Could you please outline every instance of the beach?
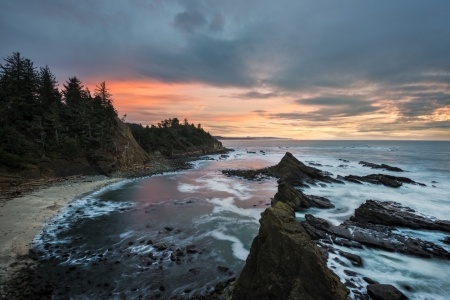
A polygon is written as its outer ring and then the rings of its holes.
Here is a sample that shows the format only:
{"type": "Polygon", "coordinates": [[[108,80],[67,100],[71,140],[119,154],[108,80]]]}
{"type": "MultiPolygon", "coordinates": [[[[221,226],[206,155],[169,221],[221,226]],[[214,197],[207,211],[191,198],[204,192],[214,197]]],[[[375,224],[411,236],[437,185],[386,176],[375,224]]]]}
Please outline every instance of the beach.
{"type": "Polygon", "coordinates": [[[41,231],[43,226],[48,219],[58,213],[59,209],[63,207],[76,198],[110,184],[123,180],[122,178],[109,178],[105,176],[88,176],[81,179],[59,183],[49,187],[42,188],[22,197],[12,199],[3,203],[0,207],[0,283],[4,282],[9,274],[29,262],[29,250],[34,237],[41,231]]]}

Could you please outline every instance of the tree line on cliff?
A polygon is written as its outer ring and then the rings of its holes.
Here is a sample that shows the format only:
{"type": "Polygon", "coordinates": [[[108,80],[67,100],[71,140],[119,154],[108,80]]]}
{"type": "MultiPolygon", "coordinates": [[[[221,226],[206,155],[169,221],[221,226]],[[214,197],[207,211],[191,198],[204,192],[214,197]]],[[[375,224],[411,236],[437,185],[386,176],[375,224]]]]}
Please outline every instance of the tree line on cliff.
{"type": "Polygon", "coordinates": [[[178,118],[169,118],[158,123],[157,125],[145,126],[138,124],[127,123],[129,126],[135,139],[138,143],[145,151],[150,152],[158,151],[167,156],[171,156],[177,153],[184,152],[194,148],[205,146],[210,147],[218,141],[202,128],[201,125],[190,124],[186,118],[183,122],[180,122],[178,118]]]}

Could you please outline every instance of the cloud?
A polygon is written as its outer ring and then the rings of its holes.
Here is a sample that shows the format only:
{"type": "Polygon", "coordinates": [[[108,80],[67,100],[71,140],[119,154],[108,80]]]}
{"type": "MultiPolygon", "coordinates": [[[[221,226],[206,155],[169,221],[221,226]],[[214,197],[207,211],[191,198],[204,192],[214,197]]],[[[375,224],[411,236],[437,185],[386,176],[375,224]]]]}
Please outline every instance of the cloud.
{"type": "Polygon", "coordinates": [[[275,92],[263,93],[255,91],[249,91],[251,92],[241,93],[237,93],[229,95],[223,96],[226,97],[230,97],[247,100],[248,99],[268,99],[278,97],[280,96],[280,94],[275,92]]]}
{"type": "Polygon", "coordinates": [[[206,20],[204,16],[200,13],[196,11],[192,11],[194,12],[185,12],[179,13],[175,16],[174,21],[174,26],[179,30],[182,32],[187,33],[193,33],[196,28],[201,27],[201,26],[206,24],[206,20]]]}

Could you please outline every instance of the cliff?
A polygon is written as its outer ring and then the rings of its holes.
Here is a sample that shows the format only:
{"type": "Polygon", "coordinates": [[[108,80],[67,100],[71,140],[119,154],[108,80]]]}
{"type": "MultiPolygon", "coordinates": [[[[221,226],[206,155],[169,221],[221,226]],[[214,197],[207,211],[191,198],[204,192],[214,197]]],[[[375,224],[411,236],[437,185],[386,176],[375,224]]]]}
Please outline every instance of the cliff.
{"type": "Polygon", "coordinates": [[[254,299],[294,299],[317,300],[333,299],[337,300],[346,299],[347,289],[340,281],[337,275],[328,269],[319,249],[306,232],[300,223],[295,220],[294,210],[288,205],[282,202],[278,202],[272,207],[266,209],[261,215],[259,232],[252,244],[248,258],[240,276],[235,285],[232,296],[233,300],[254,299]]]}

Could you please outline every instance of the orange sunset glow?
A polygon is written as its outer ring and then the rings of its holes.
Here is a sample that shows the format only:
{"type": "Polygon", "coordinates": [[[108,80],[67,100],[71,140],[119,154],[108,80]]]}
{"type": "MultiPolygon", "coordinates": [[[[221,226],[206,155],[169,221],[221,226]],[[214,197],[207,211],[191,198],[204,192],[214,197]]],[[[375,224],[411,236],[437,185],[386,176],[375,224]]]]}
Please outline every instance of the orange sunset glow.
{"type": "Polygon", "coordinates": [[[92,91],[99,82],[106,82],[120,116],[127,115],[127,122],[150,125],[167,118],[188,119],[191,123],[200,124],[213,135],[231,137],[254,136],[272,136],[297,139],[367,139],[450,140],[450,50],[448,18],[444,4],[428,5],[418,3],[397,6],[388,2],[364,4],[352,1],[340,4],[328,0],[325,5],[313,1],[291,2],[281,5],[270,1],[256,2],[164,1],[133,1],[112,4],[104,2],[59,3],[48,7],[33,2],[15,5],[7,1],[1,4],[2,28],[0,51],[3,57],[18,50],[38,66],[48,65],[56,76],[60,90],[69,77],[76,76],[92,91]],[[8,21],[13,14],[15,21],[8,21]]]}

